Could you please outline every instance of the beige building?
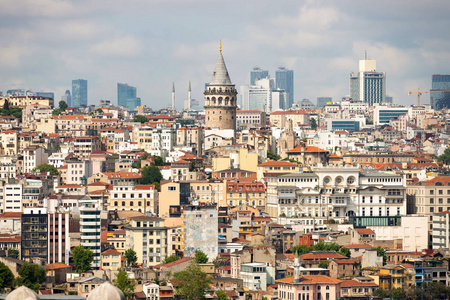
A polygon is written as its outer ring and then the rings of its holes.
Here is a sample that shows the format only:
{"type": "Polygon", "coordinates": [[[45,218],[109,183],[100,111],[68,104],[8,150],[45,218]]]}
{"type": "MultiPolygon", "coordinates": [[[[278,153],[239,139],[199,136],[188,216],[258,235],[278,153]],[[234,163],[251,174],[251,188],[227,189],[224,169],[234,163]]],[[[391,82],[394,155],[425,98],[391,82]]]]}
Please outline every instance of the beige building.
{"type": "Polygon", "coordinates": [[[108,208],[108,210],[134,210],[145,213],[152,213],[156,214],[156,210],[158,199],[158,193],[154,185],[135,185],[133,186],[114,186],[110,193],[108,208]]]}
{"type": "Polygon", "coordinates": [[[0,105],[2,108],[6,100],[7,100],[10,106],[19,106],[23,107],[29,105],[36,105],[49,106],[53,107],[53,99],[51,98],[39,96],[19,96],[11,95],[4,97],[0,97],[0,105]]]}
{"type": "Polygon", "coordinates": [[[265,177],[264,173],[277,173],[281,174],[295,172],[299,172],[299,168],[296,164],[286,161],[272,161],[270,160],[268,161],[258,165],[257,172],[257,179],[260,180],[264,177],[265,177]]]}
{"type": "Polygon", "coordinates": [[[142,265],[145,268],[160,264],[167,256],[167,232],[168,228],[164,226],[164,219],[155,217],[142,216],[138,217],[131,217],[129,224],[125,227],[126,233],[126,249],[132,248],[137,253],[137,263],[142,265]]]}
{"type": "Polygon", "coordinates": [[[101,268],[104,270],[109,270],[116,271],[122,269],[125,265],[125,257],[118,251],[114,249],[109,249],[101,253],[101,268]]]}
{"type": "Polygon", "coordinates": [[[231,81],[223,58],[221,48],[219,56],[215,69],[211,79],[204,93],[205,97],[205,127],[208,128],[230,129],[235,130],[236,126],[237,92],[234,85],[231,81]]]}
{"type": "Polygon", "coordinates": [[[17,154],[18,152],[19,145],[18,140],[18,132],[13,130],[8,130],[0,133],[0,150],[2,155],[12,156],[17,154]]]}
{"type": "Polygon", "coordinates": [[[298,127],[304,125],[310,125],[310,117],[308,113],[304,111],[300,110],[289,110],[287,111],[277,111],[270,114],[270,125],[275,127],[282,128],[286,128],[287,124],[291,119],[293,127],[298,127]]]}
{"type": "Polygon", "coordinates": [[[201,127],[182,127],[177,129],[177,134],[176,145],[179,147],[192,147],[195,155],[199,156],[201,155],[204,136],[204,129],[201,127]]]}
{"type": "Polygon", "coordinates": [[[230,206],[234,206],[247,205],[265,212],[265,185],[258,181],[244,180],[228,181],[227,184],[227,198],[226,203],[230,206]]]}

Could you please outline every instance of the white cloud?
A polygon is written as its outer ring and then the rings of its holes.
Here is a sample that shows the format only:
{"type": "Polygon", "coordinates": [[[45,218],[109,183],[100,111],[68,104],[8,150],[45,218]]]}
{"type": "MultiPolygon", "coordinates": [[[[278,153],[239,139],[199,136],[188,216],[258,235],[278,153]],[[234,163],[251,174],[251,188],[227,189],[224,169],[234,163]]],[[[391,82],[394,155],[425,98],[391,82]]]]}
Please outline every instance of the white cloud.
{"type": "Polygon", "coordinates": [[[29,52],[25,47],[10,45],[8,46],[4,46],[0,47],[0,66],[8,67],[13,68],[19,66],[21,63],[21,58],[25,55],[29,54],[30,50],[29,52]]]}
{"type": "Polygon", "coordinates": [[[104,40],[98,43],[93,45],[91,49],[93,53],[103,56],[114,57],[132,57],[140,54],[142,50],[142,46],[140,42],[137,38],[130,36],[122,36],[120,37],[112,37],[114,38],[104,40]]]}

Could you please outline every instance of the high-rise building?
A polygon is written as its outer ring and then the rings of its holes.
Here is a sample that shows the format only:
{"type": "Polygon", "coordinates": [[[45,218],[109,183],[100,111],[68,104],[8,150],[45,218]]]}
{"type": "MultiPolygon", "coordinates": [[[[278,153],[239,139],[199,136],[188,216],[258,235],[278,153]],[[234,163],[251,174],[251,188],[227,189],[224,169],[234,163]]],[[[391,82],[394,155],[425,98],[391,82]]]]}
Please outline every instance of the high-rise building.
{"type": "Polygon", "coordinates": [[[36,92],[36,94],[35,92],[36,96],[43,97],[51,98],[54,99],[54,93],[52,92],[36,92]]]}
{"type": "Polygon", "coordinates": [[[258,67],[254,67],[252,71],[250,73],[250,85],[255,85],[255,81],[259,79],[264,79],[268,77],[269,76],[269,72],[266,70],[262,70],[262,69],[258,67]]]}
{"type": "Polygon", "coordinates": [[[75,107],[87,106],[88,100],[87,92],[88,86],[87,80],[82,79],[78,79],[76,80],[72,80],[72,106],[75,107]]]}
{"type": "Polygon", "coordinates": [[[65,103],[69,106],[67,107],[71,107],[72,103],[71,98],[71,94],[69,90],[66,90],[65,94],[61,97],[61,100],[67,102],[65,103]]]}
{"type": "Polygon", "coordinates": [[[279,67],[279,68],[276,72],[276,79],[275,77],[276,84],[276,88],[278,88],[284,90],[288,93],[289,100],[288,101],[288,107],[286,108],[292,107],[292,106],[294,102],[294,71],[292,70],[287,69],[284,67],[279,67]]]}
{"type": "Polygon", "coordinates": [[[84,248],[90,248],[94,254],[94,258],[91,264],[91,269],[97,270],[100,268],[101,258],[101,215],[101,210],[99,201],[95,200],[80,200],[80,222],[81,244],[84,248]]]}
{"type": "Polygon", "coordinates": [[[204,93],[205,97],[205,127],[208,128],[231,129],[236,130],[236,118],[237,98],[236,100],[237,93],[235,86],[231,81],[222,55],[222,50],[220,46],[219,57],[214,70],[211,80],[207,85],[207,87],[204,93]]]}
{"type": "Polygon", "coordinates": [[[434,91],[430,95],[430,101],[431,107],[437,109],[441,109],[445,107],[448,108],[450,107],[450,75],[440,75],[434,74],[436,75],[432,75],[432,86],[431,91],[434,91]]]}
{"type": "Polygon", "coordinates": [[[368,60],[367,58],[359,61],[359,73],[350,73],[350,97],[354,100],[360,100],[364,102],[369,103],[369,105],[373,105],[375,103],[381,103],[385,102],[386,92],[385,72],[376,72],[376,60],[368,60]]]}
{"type": "Polygon", "coordinates": [[[240,92],[242,109],[247,110],[256,110],[268,112],[272,105],[272,90],[274,86],[273,79],[267,78],[262,79],[255,79],[255,85],[247,86],[240,86],[240,92]]]}
{"type": "Polygon", "coordinates": [[[118,93],[118,105],[121,106],[127,107],[131,110],[141,105],[141,99],[136,97],[136,87],[131,86],[127,84],[118,83],[117,85],[118,93]]]}
{"type": "Polygon", "coordinates": [[[328,103],[332,103],[332,97],[318,97],[317,100],[317,107],[320,108],[324,106],[328,103]]]}

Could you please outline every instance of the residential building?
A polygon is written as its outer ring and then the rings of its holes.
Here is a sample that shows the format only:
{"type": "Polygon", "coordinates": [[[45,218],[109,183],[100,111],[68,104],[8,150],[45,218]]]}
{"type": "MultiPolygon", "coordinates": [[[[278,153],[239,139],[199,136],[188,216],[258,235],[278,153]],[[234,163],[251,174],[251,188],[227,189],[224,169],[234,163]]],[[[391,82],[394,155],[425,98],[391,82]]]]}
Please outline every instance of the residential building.
{"type": "Polygon", "coordinates": [[[139,211],[139,212],[156,214],[157,211],[158,193],[154,185],[136,185],[132,186],[114,186],[110,193],[109,199],[108,210],[130,210],[139,211]]]}
{"type": "Polygon", "coordinates": [[[88,85],[87,80],[79,79],[75,80],[72,80],[72,99],[71,97],[72,102],[72,106],[77,108],[83,106],[87,106],[88,102],[88,85]]]}
{"type": "Polygon", "coordinates": [[[49,227],[49,220],[47,210],[44,208],[27,208],[22,215],[21,234],[22,238],[21,243],[21,250],[20,252],[22,260],[30,261],[33,259],[39,258],[47,261],[48,257],[48,248],[50,242],[48,229],[49,227]]]}
{"type": "Polygon", "coordinates": [[[79,208],[80,212],[80,222],[81,244],[85,248],[90,248],[94,254],[94,258],[91,264],[91,269],[98,270],[101,266],[101,221],[100,217],[101,213],[101,207],[99,201],[87,200],[79,200],[80,206],[79,208]]]}
{"type": "Polygon", "coordinates": [[[408,108],[402,107],[398,107],[386,106],[378,105],[380,106],[375,106],[373,113],[374,119],[374,125],[380,125],[389,124],[390,119],[395,119],[402,115],[408,115],[408,108]]]}
{"type": "Polygon", "coordinates": [[[126,234],[126,249],[132,248],[137,253],[137,263],[141,265],[145,268],[154,266],[162,262],[167,256],[167,227],[164,226],[164,219],[155,217],[141,216],[136,217],[131,217],[128,224],[125,226],[126,234]]]}
{"type": "Polygon", "coordinates": [[[238,206],[244,204],[263,211],[265,210],[265,185],[261,182],[250,180],[236,180],[234,181],[227,181],[226,184],[227,201],[226,201],[229,206],[238,206]]]}
{"type": "Polygon", "coordinates": [[[109,249],[107,250],[102,252],[101,255],[101,269],[106,270],[110,270],[114,271],[121,270],[125,265],[125,257],[118,251],[114,249],[109,249]]]}
{"type": "Polygon", "coordinates": [[[258,126],[266,126],[266,113],[260,110],[238,110],[237,113],[237,126],[238,128],[243,127],[258,126]]]}

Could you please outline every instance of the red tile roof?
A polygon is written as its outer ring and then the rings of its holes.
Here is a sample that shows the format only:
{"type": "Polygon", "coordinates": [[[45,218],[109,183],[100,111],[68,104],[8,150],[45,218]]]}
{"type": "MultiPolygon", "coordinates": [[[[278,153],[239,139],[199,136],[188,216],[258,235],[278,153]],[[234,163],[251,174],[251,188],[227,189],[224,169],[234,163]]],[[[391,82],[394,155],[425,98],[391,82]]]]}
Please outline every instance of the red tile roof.
{"type": "Polygon", "coordinates": [[[108,249],[101,253],[103,255],[119,255],[122,254],[118,251],[114,249],[108,249]]]}
{"type": "Polygon", "coordinates": [[[344,246],[343,247],[351,249],[360,248],[373,248],[373,246],[369,244],[352,244],[344,246]]]}
{"type": "Polygon", "coordinates": [[[123,179],[127,178],[132,179],[137,179],[141,178],[141,174],[140,173],[132,172],[105,172],[101,174],[103,174],[106,176],[111,179],[118,178],[123,179]]]}
{"type": "Polygon", "coordinates": [[[293,149],[286,152],[288,153],[292,153],[305,152],[315,152],[324,153],[329,152],[325,150],[314,146],[308,146],[304,147],[300,146],[298,146],[293,149]]]}
{"type": "MultiPolygon", "coordinates": [[[[328,276],[322,275],[310,275],[308,276],[300,276],[300,280],[299,283],[304,284],[325,283],[333,284],[337,284],[342,282],[342,280],[336,279],[328,276]]],[[[283,279],[277,280],[277,282],[284,283],[293,283],[294,281],[294,277],[289,277],[283,279]]]]}
{"type": "Polygon", "coordinates": [[[154,268],[169,267],[171,267],[178,264],[183,263],[194,259],[190,257],[185,257],[180,259],[179,259],[175,261],[171,262],[167,264],[159,264],[154,266],[154,268]]]}
{"type": "Polygon", "coordinates": [[[372,282],[359,282],[355,280],[343,280],[341,283],[341,287],[349,288],[350,287],[378,287],[378,285],[376,283],[372,282]]]}
{"type": "Polygon", "coordinates": [[[272,166],[285,166],[296,167],[297,165],[293,163],[286,161],[274,161],[270,160],[270,161],[265,162],[258,165],[259,167],[272,166]]]}
{"type": "Polygon", "coordinates": [[[309,253],[301,255],[300,258],[302,260],[311,260],[330,259],[347,259],[347,257],[334,252],[322,252],[318,253],[309,253]]]}
{"type": "Polygon", "coordinates": [[[70,268],[70,266],[63,263],[54,263],[52,264],[47,264],[46,266],[47,270],[51,270],[60,269],[70,268]]]}
{"type": "Polygon", "coordinates": [[[375,234],[373,230],[369,228],[356,228],[358,229],[354,229],[359,233],[357,234],[367,234],[371,235],[375,234]]]}

